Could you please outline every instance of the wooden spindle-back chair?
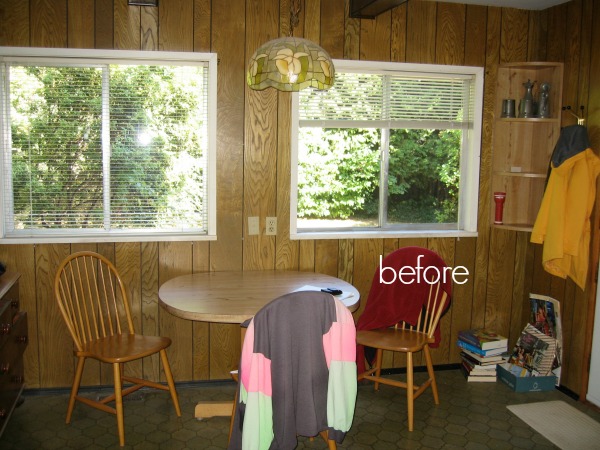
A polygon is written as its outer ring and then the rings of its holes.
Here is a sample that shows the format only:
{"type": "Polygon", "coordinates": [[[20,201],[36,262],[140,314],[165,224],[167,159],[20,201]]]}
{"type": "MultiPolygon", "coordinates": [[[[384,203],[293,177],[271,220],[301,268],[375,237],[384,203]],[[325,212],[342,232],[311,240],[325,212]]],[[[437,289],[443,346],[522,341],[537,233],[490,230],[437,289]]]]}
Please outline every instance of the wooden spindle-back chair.
{"type": "MultiPolygon", "coordinates": [[[[390,326],[373,329],[360,329],[360,319],[357,328],[357,344],[365,347],[375,349],[375,358],[371,367],[357,376],[359,381],[364,379],[374,381],[377,391],[380,383],[407,389],[408,429],[412,432],[414,425],[414,401],[430,386],[435,404],[439,404],[439,396],[429,346],[435,343],[435,335],[440,319],[445,311],[449,306],[449,286],[443,286],[438,276],[437,282],[434,277],[427,279],[424,273],[420,282],[423,288],[417,289],[411,284],[411,294],[419,293],[406,301],[416,304],[420,310],[417,320],[412,324],[402,320],[390,326]],[[384,350],[406,354],[406,380],[391,379],[381,375],[384,350]],[[419,385],[414,384],[414,353],[423,352],[428,375],[428,379],[419,385]]],[[[436,254],[426,249],[422,249],[422,253],[429,254],[445,266],[436,254]]],[[[414,252],[414,248],[398,249],[396,252],[409,251],[414,252]]],[[[390,288],[391,294],[396,293],[397,286],[390,288]]],[[[438,271],[439,276],[443,274],[438,271]]]]}
{"type": "Polygon", "coordinates": [[[55,278],[55,295],[60,311],[74,343],[74,355],[78,358],[67,411],[66,423],[70,423],[74,405],[76,400],[93,407],[116,415],[120,446],[124,445],[123,397],[143,387],[150,387],[170,392],[177,416],[182,416],[172,374],[166,352],[171,343],[170,337],[136,335],[126,289],[114,265],[104,256],[89,251],[76,253],[69,256],[59,265],[55,278]],[[88,357],[113,365],[114,385],[114,393],[97,401],[78,395],[85,362],[88,357]],[[157,382],[124,375],[123,364],[159,353],[167,381],[167,386],[157,382]],[[114,401],[114,408],[107,404],[114,401]]]}

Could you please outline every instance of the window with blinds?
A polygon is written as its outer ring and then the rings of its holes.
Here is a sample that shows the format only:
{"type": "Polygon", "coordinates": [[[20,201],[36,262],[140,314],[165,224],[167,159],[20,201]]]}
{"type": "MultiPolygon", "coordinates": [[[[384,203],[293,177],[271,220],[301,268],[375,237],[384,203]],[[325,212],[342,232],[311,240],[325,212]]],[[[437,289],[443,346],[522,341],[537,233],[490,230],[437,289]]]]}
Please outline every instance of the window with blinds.
{"type": "Polygon", "coordinates": [[[353,233],[353,237],[396,234],[401,235],[463,235],[476,232],[483,87],[483,68],[469,67],[340,60],[335,62],[336,79],[333,87],[326,91],[306,90],[293,94],[292,141],[291,236],[298,238],[330,238],[336,234],[353,233]]]}
{"type": "Polygon", "coordinates": [[[2,91],[2,177],[3,239],[48,241],[74,238],[98,240],[178,238],[214,238],[215,208],[214,157],[215,151],[216,57],[210,54],[61,50],[60,55],[50,49],[2,49],[0,55],[2,91]]]}

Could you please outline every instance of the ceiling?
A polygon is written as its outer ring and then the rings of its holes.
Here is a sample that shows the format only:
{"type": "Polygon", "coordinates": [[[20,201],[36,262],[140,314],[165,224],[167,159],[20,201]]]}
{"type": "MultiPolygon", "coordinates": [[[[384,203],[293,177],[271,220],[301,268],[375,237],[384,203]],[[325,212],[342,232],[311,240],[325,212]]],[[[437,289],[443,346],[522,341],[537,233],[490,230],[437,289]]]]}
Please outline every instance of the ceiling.
{"type": "Polygon", "coordinates": [[[441,1],[453,3],[471,4],[491,6],[502,7],[509,7],[521,9],[536,10],[543,10],[569,1],[571,0],[432,0],[435,1],[441,1]]]}

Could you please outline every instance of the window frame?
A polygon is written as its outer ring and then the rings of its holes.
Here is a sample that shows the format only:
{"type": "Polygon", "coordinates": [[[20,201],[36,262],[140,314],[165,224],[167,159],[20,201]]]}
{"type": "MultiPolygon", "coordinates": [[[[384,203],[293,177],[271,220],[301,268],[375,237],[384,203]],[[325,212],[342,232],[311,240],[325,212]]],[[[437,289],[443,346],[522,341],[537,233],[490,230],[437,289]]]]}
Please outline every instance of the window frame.
{"type": "Polygon", "coordinates": [[[298,172],[299,106],[300,93],[296,92],[292,93],[292,105],[290,134],[291,150],[290,211],[290,238],[298,240],[307,239],[368,238],[421,237],[477,237],[481,142],[483,122],[484,67],[385,62],[377,61],[347,60],[333,60],[337,72],[349,72],[370,74],[417,73],[441,73],[469,75],[474,77],[473,123],[464,132],[470,134],[467,145],[461,148],[460,161],[461,172],[459,194],[458,228],[448,229],[431,229],[422,224],[370,228],[326,229],[328,228],[304,230],[297,228],[298,187],[298,172]]]}
{"type": "MultiPolygon", "coordinates": [[[[0,62],[20,60],[25,61],[35,59],[41,63],[72,62],[79,64],[143,63],[162,65],[166,63],[186,65],[207,64],[207,126],[208,146],[206,158],[207,192],[206,199],[207,213],[206,230],[203,234],[196,231],[180,231],[152,229],[131,231],[118,229],[107,232],[103,230],[85,229],[45,230],[22,230],[14,234],[7,234],[4,219],[0,220],[0,244],[40,243],[124,242],[210,240],[217,240],[217,210],[216,203],[217,195],[216,172],[217,102],[217,53],[211,53],[115,50],[39,48],[23,47],[0,47],[0,62]]],[[[4,67],[0,67],[0,88],[4,90],[0,98],[0,181],[4,187],[4,174],[7,169],[5,159],[6,152],[11,152],[10,125],[5,119],[10,111],[9,96],[9,87],[4,67]]],[[[4,216],[12,202],[12,192],[0,189],[0,213],[4,216]]]]}

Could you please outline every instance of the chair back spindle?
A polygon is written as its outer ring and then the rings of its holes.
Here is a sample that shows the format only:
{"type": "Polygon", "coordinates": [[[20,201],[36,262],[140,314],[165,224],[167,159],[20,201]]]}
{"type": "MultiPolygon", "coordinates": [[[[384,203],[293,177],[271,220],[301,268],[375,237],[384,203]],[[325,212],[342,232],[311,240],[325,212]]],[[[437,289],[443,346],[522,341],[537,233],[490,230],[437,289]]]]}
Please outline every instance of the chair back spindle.
{"type": "Polygon", "coordinates": [[[125,333],[134,334],[134,329],[125,288],[113,264],[104,257],[98,258],[97,254],[92,255],[88,252],[80,252],[66,259],[59,268],[55,282],[55,289],[60,310],[78,350],[81,351],[85,343],[98,339],[125,333]]]}
{"type": "Polygon", "coordinates": [[[439,281],[435,283],[429,283],[429,289],[428,296],[423,308],[420,312],[417,321],[415,325],[402,321],[396,324],[394,328],[406,329],[412,331],[421,332],[425,334],[431,339],[433,339],[434,333],[445,308],[448,294],[441,289],[441,284],[439,281]]]}

